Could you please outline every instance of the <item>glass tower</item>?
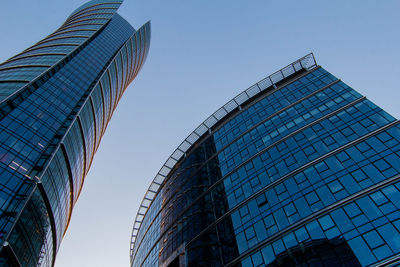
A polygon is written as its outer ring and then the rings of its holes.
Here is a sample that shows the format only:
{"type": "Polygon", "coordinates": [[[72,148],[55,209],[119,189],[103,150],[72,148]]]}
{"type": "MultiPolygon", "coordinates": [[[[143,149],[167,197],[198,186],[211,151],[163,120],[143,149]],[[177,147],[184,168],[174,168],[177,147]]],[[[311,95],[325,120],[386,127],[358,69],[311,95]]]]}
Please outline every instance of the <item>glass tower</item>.
{"type": "Polygon", "coordinates": [[[309,54],[250,87],[219,109],[199,126],[173,153],[155,177],[142,202],[134,224],[130,253],[132,266],[311,266],[360,266],[394,264],[400,260],[400,126],[398,121],[321,67],[317,65],[313,55],[309,54]]]}
{"type": "Polygon", "coordinates": [[[61,27],[44,39],[15,56],[0,65],[0,266],[54,266],[56,253],[68,225],[73,207],[79,196],[84,180],[108,123],[124,91],[139,72],[147,56],[150,40],[150,26],[149,22],[136,31],[126,20],[116,13],[123,0],[94,0],[86,3],[72,13],[61,27]]]}

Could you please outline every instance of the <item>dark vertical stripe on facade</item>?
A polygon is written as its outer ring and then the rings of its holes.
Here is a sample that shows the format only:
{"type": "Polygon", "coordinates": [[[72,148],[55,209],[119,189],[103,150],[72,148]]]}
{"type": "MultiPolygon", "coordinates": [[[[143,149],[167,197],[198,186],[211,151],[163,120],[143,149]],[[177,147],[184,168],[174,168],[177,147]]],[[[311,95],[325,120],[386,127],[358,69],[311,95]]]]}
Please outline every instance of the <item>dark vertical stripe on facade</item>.
{"type": "Polygon", "coordinates": [[[73,177],[72,173],[71,166],[66,149],[64,144],[62,142],[60,145],[60,148],[64,157],[64,161],[65,160],[68,172],[68,175],[70,187],[70,209],[68,218],[64,233],[64,235],[69,225],[70,220],[71,218],[72,212],[74,205],[74,186],[73,177]]]}

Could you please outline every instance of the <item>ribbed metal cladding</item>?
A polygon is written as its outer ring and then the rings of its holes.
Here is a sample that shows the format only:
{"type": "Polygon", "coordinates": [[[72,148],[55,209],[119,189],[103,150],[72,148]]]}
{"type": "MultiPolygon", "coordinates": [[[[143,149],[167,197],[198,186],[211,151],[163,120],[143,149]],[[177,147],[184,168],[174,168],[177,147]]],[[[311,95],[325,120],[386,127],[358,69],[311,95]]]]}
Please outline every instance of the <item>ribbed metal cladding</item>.
{"type": "Polygon", "coordinates": [[[142,67],[149,49],[150,39],[150,21],[136,31],[116,12],[123,1],[95,0],[86,3],[72,13],[61,27],[44,39],[15,56],[0,65],[0,200],[0,239],[2,246],[0,252],[0,265],[41,266],[53,266],[56,254],[69,223],[73,207],[79,196],[87,173],[108,123],[123,93],[142,67]]]}

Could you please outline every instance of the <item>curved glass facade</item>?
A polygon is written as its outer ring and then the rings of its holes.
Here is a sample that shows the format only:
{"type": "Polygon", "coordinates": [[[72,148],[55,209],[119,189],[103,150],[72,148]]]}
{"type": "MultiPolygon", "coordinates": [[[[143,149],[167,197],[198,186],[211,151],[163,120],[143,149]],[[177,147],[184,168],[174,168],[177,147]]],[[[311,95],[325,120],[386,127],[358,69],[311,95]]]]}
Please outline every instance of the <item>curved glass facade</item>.
{"type": "Polygon", "coordinates": [[[161,169],[147,192],[137,215],[132,236],[131,255],[131,266],[311,266],[360,266],[392,264],[398,262],[400,257],[400,126],[398,121],[337,78],[316,64],[312,53],[268,77],[248,89],[211,116],[187,138],[161,169]]]}
{"type": "Polygon", "coordinates": [[[150,38],[150,24],[146,23],[137,31],[116,12],[123,1],[109,0],[105,1],[95,0],[85,4],[75,11],[58,30],[41,41],[0,65],[0,238],[2,246],[0,253],[0,265],[25,266],[54,266],[55,256],[68,225],[73,207],[78,198],[95,153],[114,110],[124,91],[140,70],[148,53],[150,38]]]}

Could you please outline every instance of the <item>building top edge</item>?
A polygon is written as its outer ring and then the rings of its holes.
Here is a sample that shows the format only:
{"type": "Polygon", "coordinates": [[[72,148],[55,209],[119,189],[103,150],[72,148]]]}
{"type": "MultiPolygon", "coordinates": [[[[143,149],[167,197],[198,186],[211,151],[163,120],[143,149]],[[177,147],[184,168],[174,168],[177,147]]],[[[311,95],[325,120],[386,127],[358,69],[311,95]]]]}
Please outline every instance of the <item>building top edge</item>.
{"type": "Polygon", "coordinates": [[[92,0],[83,4],[72,12],[70,16],[67,19],[67,20],[79,12],[87,8],[99,5],[106,4],[116,4],[120,5],[116,9],[120,8],[119,7],[123,2],[123,0],[92,0]]]}
{"type": "Polygon", "coordinates": [[[176,164],[186,157],[187,152],[205,135],[210,135],[214,126],[228,118],[235,109],[241,108],[243,104],[257,97],[271,87],[276,88],[279,83],[290,76],[304,70],[308,71],[318,66],[313,53],[309,53],[281,69],[266,77],[248,88],[229,101],[200,124],[177,148],[166,161],[152,181],[139,207],[134,223],[131,237],[130,252],[130,260],[132,265],[134,257],[133,252],[137,235],[139,231],[142,222],[148,210],[159,191],[165,179],[174,168],[176,164]]]}

